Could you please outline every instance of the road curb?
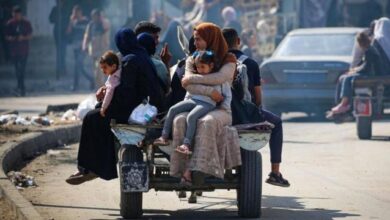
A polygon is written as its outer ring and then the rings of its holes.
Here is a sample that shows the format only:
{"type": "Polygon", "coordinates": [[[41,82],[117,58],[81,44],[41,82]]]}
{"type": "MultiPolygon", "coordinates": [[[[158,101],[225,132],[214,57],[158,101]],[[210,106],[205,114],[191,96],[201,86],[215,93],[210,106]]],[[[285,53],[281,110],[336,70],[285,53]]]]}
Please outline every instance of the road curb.
{"type": "Polygon", "coordinates": [[[12,210],[17,217],[17,219],[30,220],[35,220],[44,219],[36,210],[32,204],[20,194],[18,190],[7,178],[6,173],[12,170],[18,170],[24,166],[26,161],[35,157],[41,152],[44,152],[51,148],[55,148],[64,144],[77,142],[79,139],[81,131],[81,124],[80,123],[73,125],[69,125],[61,127],[45,129],[41,131],[29,133],[20,137],[14,142],[7,142],[0,147],[0,198],[4,198],[7,203],[12,207],[12,210]]]}

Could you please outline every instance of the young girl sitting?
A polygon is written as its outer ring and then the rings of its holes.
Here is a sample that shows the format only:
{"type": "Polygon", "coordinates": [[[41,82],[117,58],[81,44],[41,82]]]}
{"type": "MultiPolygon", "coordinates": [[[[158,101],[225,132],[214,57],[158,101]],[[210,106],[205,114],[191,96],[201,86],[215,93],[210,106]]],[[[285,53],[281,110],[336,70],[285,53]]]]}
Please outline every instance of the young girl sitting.
{"type": "MultiPolygon", "coordinates": [[[[168,112],[164,125],[161,137],[155,140],[154,144],[157,145],[164,146],[169,145],[168,139],[170,134],[175,116],[183,112],[189,112],[187,119],[187,126],[184,140],[182,145],[178,146],[176,149],[177,152],[188,155],[192,153],[191,148],[191,144],[196,131],[196,128],[198,119],[204,116],[211,111],[217,106],[217,103],[207,96],[187,93],[185,99],[171,107],[168,112]]],[[[198,74],[205,75],[215,71],[214,69],[215,61],[214,53],[211,51],[198,51],[193,54],[195,61],[195,67],[198,74]]],[[[212,86],[224,96],[224,99],[221,104],[221,108],[230,111],[230,105],[232,96],[230,84],[226,82],[225,84],[212,86]]]]}
{"type": "Polygon", "coordinates": [[[105,92],[101,108],[100,113],[102,117],[105,117],[106,113],[106,111],[111,102],[114,92],[115,88],[120,84],[121,73],[121,69],[119,63],[119,59],[117,55],[113,52],[111,51],[106,51],[100,59],[99,64],[102,71],[108,78],[104,86],[99,89],[98,92],[101,91],[105,91],[105,92]]]}

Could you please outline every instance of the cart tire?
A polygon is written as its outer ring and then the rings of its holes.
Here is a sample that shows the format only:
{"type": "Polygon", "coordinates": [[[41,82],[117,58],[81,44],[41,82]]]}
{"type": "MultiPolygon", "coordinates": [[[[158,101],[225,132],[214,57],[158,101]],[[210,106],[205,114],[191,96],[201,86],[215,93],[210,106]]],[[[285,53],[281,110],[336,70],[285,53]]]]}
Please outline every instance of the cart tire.
{"type": "Polygon", "coordinates": [[[242,164],[240,172],[240,187],[237,191],[238,213],[239,216],[245,218],[259,218],[261,214],[262,185],[262,158],[260,153],[256,151],[249,151],[241,149],[242,164]]]}
{"type": "Polygon", "coordinates": [[[359,139],[365,140],[367,139],[371,139],[372,135],[372,118],[370,117],[357,117],[356,121],[357,127],[357,132],[359,139]]]}
{"type": "MultiPolygon", "coordinates": [[[[120,212],[121,216],[125,219],[136,219],[142,216],[143,211],[142,208],[142,201],[143,197],[142,192],[123,192],[121,188],[120,199],[120,212]]],[[[142,154],[140,150],[138,148],[134,147],[129,147],[131,148],[127,149],[127,153],[126,162],[133,162],[142,161],[142,154]]]]}

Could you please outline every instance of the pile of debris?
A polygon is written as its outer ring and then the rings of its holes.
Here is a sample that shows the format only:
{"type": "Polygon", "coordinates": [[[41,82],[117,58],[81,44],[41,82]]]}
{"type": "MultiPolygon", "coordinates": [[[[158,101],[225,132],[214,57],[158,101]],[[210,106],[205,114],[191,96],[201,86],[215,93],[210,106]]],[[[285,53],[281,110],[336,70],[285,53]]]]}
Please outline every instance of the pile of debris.
{"type": "Polygon", "coordinates": [[[31,187],[35,187],[39,186],[35,183],[34,177],[24,174],[20,172],[11,171],[9,172],[8,172],[7,176],[14,185],[19,189],[21,189],[31,187]]]}
{"type": "Polygon", "coordinates": [[[0,115],[0,125],[26,125],[45,126],[50,126],[53,122],[53,120],[48,119],[50,118],[40,116],[36,116],[28,117],[30,116],[23,117],[16,114],[7,114],[3,115],[0,115]]]}

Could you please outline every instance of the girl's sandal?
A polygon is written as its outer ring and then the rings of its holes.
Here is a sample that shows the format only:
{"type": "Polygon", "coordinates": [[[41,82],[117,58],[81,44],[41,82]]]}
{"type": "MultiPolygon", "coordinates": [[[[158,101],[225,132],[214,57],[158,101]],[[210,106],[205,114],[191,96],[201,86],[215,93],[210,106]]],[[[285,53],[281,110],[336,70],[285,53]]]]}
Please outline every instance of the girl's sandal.
{"type": "Polygon", "coordinates": [[[169,145],[169,141],[161,137],[157,139],[153,142],[153,145],[160,146],[167,146],[169,145]]]}

